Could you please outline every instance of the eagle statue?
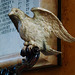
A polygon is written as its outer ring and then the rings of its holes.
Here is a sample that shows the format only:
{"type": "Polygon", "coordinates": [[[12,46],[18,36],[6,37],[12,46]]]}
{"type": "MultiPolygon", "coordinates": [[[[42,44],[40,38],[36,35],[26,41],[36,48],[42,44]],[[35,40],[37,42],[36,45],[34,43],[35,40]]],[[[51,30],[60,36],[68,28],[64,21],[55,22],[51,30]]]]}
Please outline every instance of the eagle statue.
{"type": "Polygon", "coordinates": [[[75,38],[69,34],[67,30],[66,30],[61,22],[57,17],[58,16],[55,16],[52,12],[40,7],[36,7],[38,8],[32,8],[31,10],[34,14],[34,16],[32,17],[30,17],[22,11],[20,9],[16,8],[12,8],[11,12],[9,14],[10,19],[11,19],[20,35],[21,38],[25,41],[24,46],[25,46],[24,49],[28,44],[29,49],[31,49],[36,46],[37,47],[38,47],[41,52],[46,55],[57,54],[58,54],[62,53],[51,48],[50,43],[51,42],[49,42],[52,37],[52,34],[56,36],[56,37],[68,42],[74,42],[75,40],[75,38]]]}

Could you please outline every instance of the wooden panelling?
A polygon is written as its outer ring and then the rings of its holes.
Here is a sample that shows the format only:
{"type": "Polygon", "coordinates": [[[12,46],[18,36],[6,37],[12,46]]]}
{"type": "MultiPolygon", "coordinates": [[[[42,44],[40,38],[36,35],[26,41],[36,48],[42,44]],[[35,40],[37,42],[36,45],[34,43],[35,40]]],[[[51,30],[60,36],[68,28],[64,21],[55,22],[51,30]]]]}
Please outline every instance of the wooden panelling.
{"type": "MultiPolygon", "coordinates": [[[[61,42],[61,49],[63,54],[62,55],[62,66],[58,67],[47,68],[35,70],[26,72],[23,72],[23,75],[75,75],[75,42],[73,43],[69,43],[62,41],[61,42]]],[[[62,8],[61,6],[62,14],[61,12],[62,21],[64,26],[68,31],[69,33],[75,37],[75,0],[62,0],[61,2],[62,8]]]]}

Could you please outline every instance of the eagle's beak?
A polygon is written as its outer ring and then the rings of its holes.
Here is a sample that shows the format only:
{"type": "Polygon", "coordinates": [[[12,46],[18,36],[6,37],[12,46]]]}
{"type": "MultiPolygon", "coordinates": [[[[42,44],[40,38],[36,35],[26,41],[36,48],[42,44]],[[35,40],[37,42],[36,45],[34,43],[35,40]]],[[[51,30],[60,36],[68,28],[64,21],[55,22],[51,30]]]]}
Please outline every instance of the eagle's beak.
{"type": "Polygon", "coordinates": [[[12,11],[7,15],[10,16],[14,14],[14,12],[12,11]]]}

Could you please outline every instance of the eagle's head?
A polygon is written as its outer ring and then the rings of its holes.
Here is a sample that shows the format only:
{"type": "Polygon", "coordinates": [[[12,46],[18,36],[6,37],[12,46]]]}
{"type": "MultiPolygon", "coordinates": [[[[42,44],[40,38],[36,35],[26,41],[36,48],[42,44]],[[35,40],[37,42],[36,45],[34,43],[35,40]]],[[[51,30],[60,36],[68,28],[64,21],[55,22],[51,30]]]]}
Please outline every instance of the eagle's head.
{"type": "Polygon", "coordinates": [[[11,12],[7,15],[11,16],[15,16],[20,19],[21,19],[25,16],[24,12],[17,8],[12,8],[11,12]]]}
{"type": "Polygon", "coordinates": [[[18,32],[19,23],[25,18],[25,16],[24,12],[17,8],[13,8],[9,14],[8,15],[14,24],[18,32]]]}

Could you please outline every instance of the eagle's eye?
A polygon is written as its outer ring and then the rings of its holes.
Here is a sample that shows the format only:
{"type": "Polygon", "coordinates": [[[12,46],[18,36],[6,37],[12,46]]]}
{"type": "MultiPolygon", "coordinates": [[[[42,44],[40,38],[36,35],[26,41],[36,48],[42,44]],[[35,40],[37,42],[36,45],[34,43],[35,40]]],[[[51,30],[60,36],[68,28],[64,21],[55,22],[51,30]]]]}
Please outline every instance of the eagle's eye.
{"type": "Polygon", "coordinates": [[[18,10],[15,10],[15,12],[18,12],[18,10]]]}

